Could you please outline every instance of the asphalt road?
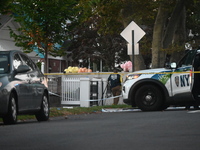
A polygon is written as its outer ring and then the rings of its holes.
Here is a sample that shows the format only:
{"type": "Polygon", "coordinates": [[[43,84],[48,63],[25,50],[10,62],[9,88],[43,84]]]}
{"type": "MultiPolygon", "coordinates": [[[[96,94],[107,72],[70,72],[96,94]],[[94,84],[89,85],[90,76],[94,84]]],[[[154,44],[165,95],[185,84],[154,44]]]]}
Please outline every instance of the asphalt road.
{"type": "Polygon", "coordinates": [[[35,120],[31,120],[19,123],[15,125],[6,125],[0,124],[0,150],[29,150],[27,149],[36,150],[196,150],[200,149],[200,111],[172,110],[166,110],[168,111],[152,112],[131,111],[125,112],[106,112],[98,114],[77,115],[69,116],[67,120],[63,117],[51,118],[51,120],[47,122],[38,122],[35,120]]]}

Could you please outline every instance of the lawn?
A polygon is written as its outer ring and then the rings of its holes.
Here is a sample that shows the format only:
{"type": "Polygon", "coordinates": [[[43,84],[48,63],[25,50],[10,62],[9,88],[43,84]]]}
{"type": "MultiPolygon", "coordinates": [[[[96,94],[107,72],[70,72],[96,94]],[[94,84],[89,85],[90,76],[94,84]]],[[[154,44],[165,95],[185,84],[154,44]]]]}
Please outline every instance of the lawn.
{"type": "MultiPolygon", "coordinates": [[[[97,113],[101,113],[103,108],[131,108],[131,106],[129,105],[110,105],[108,106],[100,106],[84,107],[51,107],[50,113],[50,117],[66,116],[71,115],[86,114],[97,113]]],[[[35,116],[33,115],[20,115],[18,116],[18,120],[24,121],[23,120],[35,119],[35,116]]],[[[0,117],[0,122],[2,122],[2,120],[0,117]]]]}

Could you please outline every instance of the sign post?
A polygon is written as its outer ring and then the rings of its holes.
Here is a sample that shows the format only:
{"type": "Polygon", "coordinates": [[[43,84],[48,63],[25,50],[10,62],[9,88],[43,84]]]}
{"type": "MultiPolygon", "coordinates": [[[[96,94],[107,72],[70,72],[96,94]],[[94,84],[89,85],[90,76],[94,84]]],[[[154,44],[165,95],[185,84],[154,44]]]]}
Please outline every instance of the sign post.
{"type": "Polygon", "coordinates": [[[135,49],[134,38],[134,30],[132,30],[132,73],[134,70],[134,53],[135,49]]]}
{"type": "MultiPolygon", "coordinates": [[[[135,46],[138,42],[145,34],[145,33],[133,20],[120,34],[130,45],[131,43],[132,53],[132,66],[134,66],[134,56],[137,52],[135,51],[138,49],[135,49],[135,46]]],[[[132,71],[134,71],[134,67],[132,67],[132,71]]]]}

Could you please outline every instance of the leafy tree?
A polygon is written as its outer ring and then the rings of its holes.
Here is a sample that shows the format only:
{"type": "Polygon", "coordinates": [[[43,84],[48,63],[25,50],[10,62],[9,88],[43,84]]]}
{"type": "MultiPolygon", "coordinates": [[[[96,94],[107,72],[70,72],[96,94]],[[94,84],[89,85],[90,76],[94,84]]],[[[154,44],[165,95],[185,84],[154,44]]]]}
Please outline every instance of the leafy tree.
{"type": "MultiPolygon", "coordinates": [[[[80,0],[78,7],[80,8],[79,17],[82,26],[78,26],[83,29],[85,27],[94,27],[90,28],[90,32],[85,29],[86,33],[90,33],[94,30],[95,34],[93,36],[93,44],[90,46],[88,46],[90,42],[86,42],[88,47],[91,49],[90,52],[94,49],[100,53],[99,57],[103,57],[105,61],[109,62],[109,66],[113,66],[115,61],[121,61],[130,59],[127,54],[127,50],[126,41],[119,36],[123,29],[133,20],[132,18],[137,16],[135,9],[143,16],[138,17],[137,20],[140,24],[143,21],[140,20],[145,20],[148,25],[152,17],[150,12],[149,15],[144,16],[144,10],[139,9],[145,5],[148,9],[152,9],[148,3],[142,1],[132,0],[125,1],[121,0],[118,1],[114,0],[80,0]],[[105,56],[110,52],[111,52],[109,56],[109,60],[105,56]],[[117,44],[113,44],[114,40],[118,40],[117,44]],[[119,57],[115,57],[116,53],[121,55],[119,57]],[[98,42],[99,46],[95,46],[98,42]],[[135,12],[133,14],[133,7],[135,12]]],[[[141,55],[135,56],[137,61],[135,61],[135,65],[137,70],[142,67],[144,68],[144,64],[141,55]]],[[[146,44],[140,48],[145,48],[145,50],[150,51],[150,44],[146,44]]],[[[84,36],[89,34],[85,34],[82,38],[79,38],[84,40],[84,36]]],[[[146,52],[142,53],[146,56],[146,52]]],[[[76,51],[76,49],[73,50],[76,51]]]]}
{"type": "Polygon", "coordinates": [[[105,65],[107,69],[103,69],[103,71],[111,71],[112,69],[115,65],[115,63],[119,64],[121,62],[129,59],[127,55],[126,50],[124,46],[125,42],[122,37],[118,34],[102,34],[99,32],[99,26],[98,28],[99,21],[98,16],[96,19],[94,18],[91,19],[80,23],[82,24],[78,26],[70,33],[71,37],[71,43],[69,48],[72,52],[73,60],[77,62],[80,59],[84,60],[85,64],[84,63],[84,67],[87,67],[89,62],[87,61],[89,60],[97,64],[98,64],[100,60],[102,60],[105,68],[105,65]]]}
{"type": "MultiPolygon", "coordinates": [[[[192,0],[167,0],[169,1],[163,0],[152,1],[146,0],[141,1],[139,0],[117,0],[89,0],[91,8],[89,9],[88,0],[82,0],[83,4],[85,4],[88,6],[84,6],[91,11],[86,11],[86,16],[91,16],[95,14],[100,18],[98,23],[99,27],[98,31],[100,31],[106,34],[109,32],[119,34],[122,26],[125,27],[133,20],[140,25],[144,25],[144,29],[146,33],[145,37],[140,41],[140,51],[144,58],[151,58],[150,54],[152,49],[152,67],[163,67],[166,60],[167,61],[173,60],[178,60],[184,53],[184,46],[187,41],[188,25],[190,25],[189,29],[193,29],[194,35],[190,40],[194,46],[194,39],[196,45],[199,37],[198,31],[199,13],[199,0],[192,0]],[[190,20],[190,23],[187,21],[190,20]]],[[[136,69],[142,69],[142,58],[140,54],[139,56],[135,56],[135,60],[134,64],[139,67],[136,69]]],[[[146,63],[150,63],[147,60],[146,63]]]]}
{"type": "MultiPolygon", "coordinates": [[[[122,38],[118,33],[120,27],[115,29],[115,33],[113,30],[114,29],[109,27],[112,25],[105,26],[105,22],[102,22],[103,18],[101,13],[101,15],[97,13],[96,6],[97,3],[94,1],[85,0],[81,0],[78,6],[77,7],[79,10],[77,16],[79,23],[79,24],[71,33],[70,31],[71,39],[70,37],[71,42],[71,46],[68,48],[72,51],[73,59],[74,61],[78,61],[80,59],[86,60],[84,62],[88,62],[88,58],[89,59],[93,62],[99,63],[100,60],[104,60],[103,61],[104,66],[107,66],[107,69],[103,71],[111,70],[115,65],[115,63],[119,63],[123,60],[127,60],[128,59],[127,55],[124,55],[124,51],[126,54],[124,47],[120,46],[121,45],[125,45],[125,41],[122,38]],[[108,58],[109,55],[109,60],[108,58]]],[[[86,63],[85,66],[89,65],[86,63]]],[[[114,22],[117,23],[117,21],[114,22]]]]}
{"type": "Polygon", "coordinates": [[[71,40],[69,49],[73,51],[74,60],[91,58],[95,61],[97,59],[103,59],[108,66],[113,66],[115,61],[119,62],[127,59],[126,54],[126,42],[119,35],[122,30],[133,20],[140,26],[141,26],[146,33],[145,37],[140,42],[140,55],[135,56],[134,63],[137,67],[136,70],[143,69],[144,67],[144,60],[146,65],[150,63],[150,58],[152,55],[152,61],[153,67],[163,67],[166,56],[172,60],[177,60],[183,53],[185,41],[191,40],[192,43],[195,39],[195,45],[199,39],[198,31],[199,31],[199,0],[167,0],[159,0],[155,1],[149,0],[95,0],[81,0],[77,1],[71,0],[64,1],[60,0],[47,1],[33,0],[28,1],[24,0],[19,0],[17,5],[15,4],[12,10],[15,12],[15,18],[22,24],[22,28],[19,30],[22,34],[18,35],[12,31],[11,34],[16,40],[18,46],[22,46],[26,50],[32,50],[33,47],[37,46],[41,52],[46,54],[49,53],[53,55],[62,55],[64,51],[58,50],[54,46],[55,43],[61,44],[63,40],[69,39],[71,40]],[[188,29],[192,29],[194,35],[191,39],[187,39],[188,29]],[[66,20],[70,20],[71,24],[66,24],[66,20]],[[77,27],[72,31],[71,27],[77,27]],[[109,59],[107,59],[108,53],[109,51],[109,59]]]}
{"type": "Polygon", "coordinates": [[[17,22],[19,22],[21,26],[18,30],[20,34],[10,29],[11,31],[11,37],[15,38],[16,45],[23,48],[24,52],[31,52],[36,47],[38,48],[39,52],[45,54],[45,72],[48,72],[48,54],[55,56],[62,56],[64,53],[64,51],[56,46],[56,44],[61,45],[66,38],[67,40],[67,33],[69,30],[71,24],[67,24],[67,21],[72,21],[75,19],[74,14],[74,6],[77,4],[76,0],[53,0],[49,1],[33,0],[18,0],[12,5],[11,9],[13,13],[13,16],[17,22]]]}

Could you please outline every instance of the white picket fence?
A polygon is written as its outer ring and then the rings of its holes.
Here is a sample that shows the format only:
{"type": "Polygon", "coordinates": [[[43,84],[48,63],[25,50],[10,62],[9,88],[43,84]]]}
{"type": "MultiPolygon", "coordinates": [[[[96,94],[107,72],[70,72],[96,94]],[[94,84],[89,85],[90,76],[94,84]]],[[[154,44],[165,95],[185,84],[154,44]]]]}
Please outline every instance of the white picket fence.
{"type": "Polygon", "coordinates": [[[103,91],[106,87],[107,83],[107,79],[103,78],[82,78],[84,77],[80,78],[76,77],[75,78],[66,76],[62,76],[62,81],[61,79],[62,87],[61,104],[64,105],[78,105],[84,107],[89,107],[93,105],[104,105],[103,101],[99,101],[99,99],[105,98],[105,95],[102,93],[105,91],[103,91]]]}
{"type": "MultiPolygon", "coordinates": [[[[107,83],[107,79],[109,75],[110,74],[101,75],[97,74],[93,75],[62,75],[61,80],[61,105],[68,105],[70,106],[75,105],[83,107],[88,107],[96,105],[110,105],[113,103],[113,99],[106,99],[108,95],[107,95],[104,93],[108,92],[104,90],[108,90],[106,89],[107,83]],[[98,86],[96,87],[98,90],[95,94],[93,88],[96,83],[94,82],[98,82],[98,86]],[[103,99],[105,100],[100,100],[99,102],[99,99],[103,99]],[[96,96],[97,94],[97,98],[96,96]]],[[[123,101],[121,97],[119,103],[119,104],[123,104],[123,101]]],[[[109,95],[109,96],[113,96],[111,95],[109,95]]]]}
{"type": "Polygon", "coordinates": [[[62,97],[61,104],[66,105],[80,105],[80,78],[72,78],[62,77],[62,97]]]}

